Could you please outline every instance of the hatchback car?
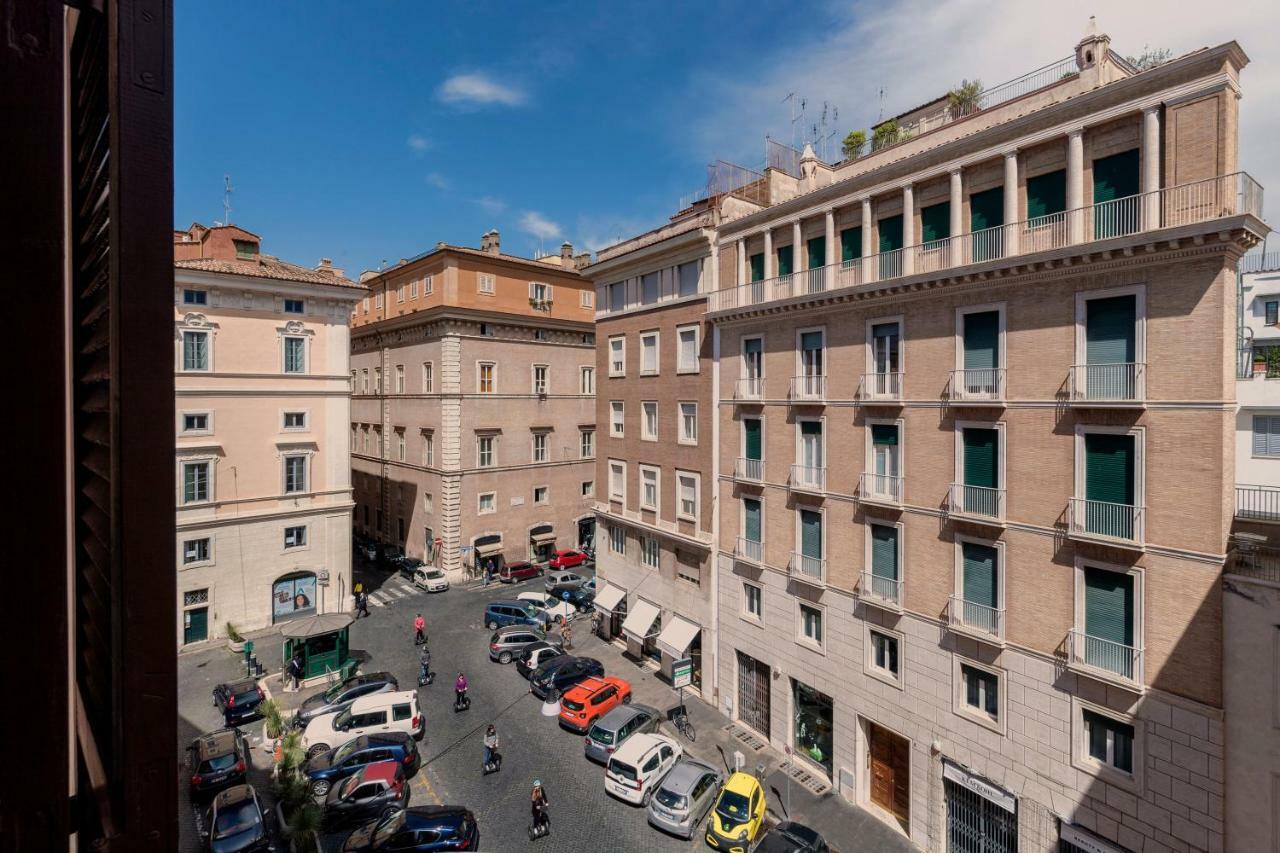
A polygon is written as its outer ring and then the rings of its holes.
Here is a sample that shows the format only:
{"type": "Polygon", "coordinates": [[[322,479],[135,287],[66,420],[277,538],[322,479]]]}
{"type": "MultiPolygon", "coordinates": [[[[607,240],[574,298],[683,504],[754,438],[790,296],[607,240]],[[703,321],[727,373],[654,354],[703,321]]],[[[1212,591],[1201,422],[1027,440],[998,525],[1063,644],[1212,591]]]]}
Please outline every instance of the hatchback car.
{"type": "Polygon", "coordinates": [[[205,824],[201,834],[210,853],[243,853],[269,850],[272,846],[266,818],[254,788],[246,783],[226,789],[215,796],[206,814],[205,824]]]}
{"type": "Polygon", "coordinates": [[[584,754],[589,759],[603,764],[631,736],[644,733],[657,733],[662,714],[659,710],[651,706],[639,704],[627,704],[613,708],[591,726],[584,740],[584,754]]]}
{"type": "Polygon", "coordinates": [[[417,806],[398,810],[353,832],[342,845],[342,853],[372,853],[378,851],[401,853],[434,853],[438,851],[477,850],[479,846],[479,832],[475,816],[463,806],[417,806]]]}
{"type": "Polygon", "coordinates": [[[755,840],[762,830],[766,807],[764,791],[757,777],[741,772],[735,772],[729,778],[721,790],[707,825],[705,840],[709,847],[734,853],[745,852],[755,840]]]}
{"type": "Polygon", "coordinates": [[[227,728],[199,736],[188,747],[188,768],[191,772],[190,788],[193,795],[201,796],[213,793],[230,786],[244,783],[248,759],[248,746],[242,734],[236,728],[227,728]]]}
{"type": "Polygon", "coordinates": [[[417,570],[421,569],[425,566],[425,562],[421,559],[415,557],[403,556],[394,561],[395,567],[399,574],[407,579],[413,579],[417,570]]]}
{"type": "Polygon", "coordinates": [[[554,571],[547,574],[544,586],[547,593],[558,598],[562,591],[569,591],[581,588],[587,579],[582,575],[569,571],[554,571]]]}
{"type": "Polygon", "coordinates": [[[677,763],[662,781],[648,805],[648,821],[651,825],[686,839],[692,838],[702,820],[714,803],[723,779],[721,774],[712,766],[685,757],[677,763]]]}
{"type": "Polygon", "coordinates": [[[822,835],[809,827],[792,821],[784,821],[766,833],[753,853],[829,853],[829,848],[822,835]]]}
{"type": "Polygon", "coordinates": [[[546,613],[531,603],[517,600],[502,600],[488,603],[485,609],[483,620],[485,626],[492,630],[509,625],[517,625],[532,626],[544,629],[549,626],[550,618],[546,613]]]}
{"type": "Polygon", "coordinates": [[[523,649],[532,644],[545,641],[545,634],[541,631],[527,626],[517,625],[511,625],[497,630],[491,635],[489,643],[489,657],[491,661],[496,661],[504,665],[510,663],[523,649]]]}
{"type": "Polygon", "coordinates": [[[585,586],[575,590],[562,591],[560,594],[561,599],[565,601],[564,596],[567,592],[568,597],[567,602],[580,611],[592,608],[595,596],[594,590],[589,589],[585,586]]]}
{"type": "Polygon", "coordinates": [[[451,587],[443,570],[435,567],[418,567],[413,574],[413,585],[430,592],[439,592],[446,591],[451,587]]]}
{"type": "Polygon", "coordinates": [[[265,694],[253,679],[244,679],[239,681],[220,684],[212,689],[213,702],[223,713],[225,724],[230,727],[258,717],[258,707],[265,698],[265,694]]]}
{"type": "Polygon", "coordinates": [[[310,781],[312,793],[317,796],[325,796],[333,785],[367,765],[387,761],[394,761],[400,765],[407,776],[415,773],[421,763],[416,743],[411,735],[399,732],[390,732],[366,735],[350,740],[341,746],[307,759],[301,770],[310,781]]]}
{"type": "Polygon", "coordinates": [[[587,677],[564,692],[560,703],[559,722],[561,726],[579,734],[585,733],[599,719],[615,707],[632,701],[631,685],[626,681],[615,677],[587,677]]]}
{"type": "Polygon", "coordinates": [[[526,601],[545,611],[557,625],[563,624],[566,619],[571,619],[577,612],[577,608],[569,601],[559,596],[554,597],[542,592],[534,591],[526,591],[518,594],[517,598],[522,601],[526,601]]]}
{"type": "Polygon", "coordinates": [[[682,756],[682,746],[667,736],[656,734],[640,734],[632,737],[612,754],[606,767],[605,791],[629,803],[647,806],[654,792],[663,778],[682,756]]]}
{"type": "Polygon", "coordinates": [[[358,698],[345,711],[315,717],[303,731],[303,743],[309,757],[317,756],[362,735],[399,731],[416,737],[421,735],[426,725],[419,708],[417,691],[405,691],[370,695],[358,698]]]}
{"type": "Polygon", "coordinates": [[[540,665],[550,659],[564,654],[562,646],[547,639],[524,646],[515,658],[517,671],[524,679],[529,679],[532,673],[540,665]]]}
{"type": "Polygon", "coordinates": [[[556,551],[548,563],[549,568],[556,569],[567,569],[576,567],[582,565],[587,562],[587,556],[583,551],[572,549],[562,549],[556,551]]]}
{"type": "Polygon", "coordinates": [[[504,564],[497,575],[498,579],[503,583],[512,583],[543,575],[543,568],[539,565],[533,564],[526,561],[517,561],[504,564]]]}
{"type": "Polygon", "coordinates": [[[604,673],[603,665],[596,659],[566,655],[562,655],[550,659],[539,666],[530,677],[530,691],[542,700],[558,702],[562,692],[585,678],[593,676],[602,677],[604,673]]]}
{"type": "Polygon", "coordinates": [[[354,676],[342,682],[332,685],[322,693],[306,699],[292,717],[292,725],[297,728],[304,728],[315,717],[345,710],[357,698],[378,693],[399,691],[398,680],[388,672],[375,672],[354,676]]]}
{"type": "Polygon", "coordinates": [[[376,818],[388,812],[405,808],[410,800],[410,789],[403,770],[399,763],[394,761],[383,761],[364,766],[327,791],[323,807],[325,827],[331,828],[376,818]]]}

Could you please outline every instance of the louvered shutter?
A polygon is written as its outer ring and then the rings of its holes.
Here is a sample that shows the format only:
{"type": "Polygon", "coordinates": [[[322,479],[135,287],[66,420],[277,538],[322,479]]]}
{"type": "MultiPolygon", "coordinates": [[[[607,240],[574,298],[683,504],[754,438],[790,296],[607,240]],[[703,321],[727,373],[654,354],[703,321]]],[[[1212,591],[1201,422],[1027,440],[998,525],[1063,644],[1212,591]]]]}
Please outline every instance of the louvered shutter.
{"type": "Polygon", "coordinates": [[[1132,576],[1093,567],[1085,567],[1085,631],[1087,635],[1132,647],[1134,638],[1134,589],[1132,576]]]}
{"type": "Polygon", "coordinates": [[[872,544],[872,575],[897,581],[898,575],[898,565],[897,528],[892,526],[871,524],[872,544]]]}
{"type": "Polygon", "coordinates": [[[743,420],[744,432],[745,458],[755,460],[762,460],[762,423],[758,418],[743,420]]]}
{"type": "Polygon", "coordinates": [[[971,231],[976,232],[1003,224],[1004,217],[1003,204],[1004,187],[998,187],[970,195],[971,231]]]}
{"type": "Polygon", "coordinates": [[[921,208],[921,243],[926,243],[947,238],[950,234],[950,202],[945,202],[921,208]]]}
{"type": "Polygon", "coordinates": [[[998,607],[998,553],[996,548],[976,543],[962,542],[963,597],[966,602],[993,608],[998,607]]]}
{"type": "Polygon", "coordinates": [[[1085,475],[1085,496],[1086,500],[1129,505],[1134,504],[1134,437],[1130,435],[1121,435],[1105,433],[1087,433],[1085,437],[1086,468],[1085,475]]]}
{"type": "Polygon", "coordinates": [[[966,428],[963,432],[962,442],[964,454],[963,467],[965,485],[989,488],[998,488],[997,456],[998,430],[981,428],[966,428]]]}
{"type": "Polygon", "coordinates": [[[1059,170],[1051,173],[1028,178],[1026,182],[1027,204],[1027,218],[1030,220],[1062,212],[1066,209],[1066,170],[1059,170]]]}
{"type": "Polygon", "coordinates": [[[764,277],[764,254],[756,254],[751,256],[749,260],[751,281],[761,281],[764,277]]]}
{"type": "Polygon", "coordinates": [[[898,431],[897,425],[889,424],[873,424],[871,427],[873,445],[878,446],[897,446],[899,442],[898,431]]]}
{"type": "Polygon", "coordinates": [[[879,253],[894,251],[903,247],[903,215],[896,215],[879,220],[877,226],[879,237],[879,253]]]}
{"type": "Polygon", "coordinates": [[[761,504],[758,499],[750,498],[743,498],[744,516],[744,538],[753,542],[761,542],[761,504]]]}
{"type": "Polygon", "coordinates": [[[801,536],[801,552],[805,557],[822,558],[822,522],[820,513],[812,510],[800,510],[801,536]]]}
{"type": "Polygon", "coordinates": [[[840,234],[841,246],[841,262],[847,263],[862,256],[862,230],[859,226],[842,230],[840,234]]]}
{"type": "Polygon", "coordinates": [[[1133,363],[1136,358],[1136,295],[1130,295],[1088,300],[1086,304],[1086,357],[1088,365],[1133,363]]]}
{"type": "Polygon", "coordinates": [[[807,243],[808,258],[807,263],[807,269],[817,269],[826,265],[825,255],[826,251],[826,241],[825,236],[821,236],[810,239],[807,243]]]}
{"type": "Polygon", "coordinates": [[[794,262],[794,247],[790,246],[782,246],[777,249],[778,275],[783,276],[792,274],[794,262]]]}
{"type": "Polygon", "coordinates": [[[998,367],[999,311],[963,314],[964,352],[964,369],[969,370],[990,370],[998,367]]]}

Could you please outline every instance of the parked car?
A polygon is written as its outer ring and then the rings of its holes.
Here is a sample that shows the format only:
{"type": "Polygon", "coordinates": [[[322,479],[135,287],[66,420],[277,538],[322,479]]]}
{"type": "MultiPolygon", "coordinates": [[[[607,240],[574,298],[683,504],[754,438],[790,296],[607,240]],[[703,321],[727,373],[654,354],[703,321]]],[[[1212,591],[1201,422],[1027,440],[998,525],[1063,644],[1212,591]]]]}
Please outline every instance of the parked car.
{"type": "Polygon", "coordinates": [[[543,611],[529,602],[517,600],[502,600],[488,603],[485,609],[483,619],[485,626],[492,630],[509,625],[521,625],[538,627],[545,630],[549,627],[550,617],[543,611]]]}
{"type": "Polygon", "coordinates": [[[721,850],[743,850],[753,843],[762,830],[766,806],[764,790],[757,778],[745,772],[735,772],[727,780],[720,792],[707,825],[705,840],[708,846],[721,850]]]}
{"type": "Polygon", "coordinates": [[[682,758],[672,769],[661,782],[648,805],[648,821],[651,825],[686,839],[691,839],[715,801],[723,780],[721,773],[708,764],[688,758],[682,758]]]}
{"type": "Polygon", "coordinates": [[[265,698],[265,694],[254,679],[243,679],[235,682],[219,684],[212,689],[213,702],[221,710],[226,725],[231,726],[237,725],[258,716],[258,707],[265,698]]]}
{"type": "Polygon", "coordinates": [[[543,567],[523,560],[504,564],[498,573],[497,578],[503,583],[511,583],[541,576],[543,572],[543,567]]]}
{"type": "Polygon", "coordinates": [[[342,853],[370,853],[377,851],[400,853],[434,853],[438,851],[475,850],[479,849],[479,832],[475,817],[468,809],[458,806],[416,806],[396,811],[353,832],[342,845],[342,853]]]}
{"type": "Polygon", "coordinates": [[[632,702],[632,694],[629,682],[613,676],[587,677],[563,692],[560,703],[559,722],[561,726],[580,734],[585,734],[595,722],[615,707],[632,702]]]}
{"type": "Polygon", "coordinates": [[[425,727],[416,691],[405,691],[370,695],[358,698],[345,711],[316,717],[305,727],[302,740],[309,757],[317,756],[362,735],[395,731],[400,731],[417,737],[421,735],[425,727]]]}
{"type": "Polygon", "coordinates": [[[400,545],[379,545],[377,565],[386,570],[393,571],[397,569],[399,563],[404,557],[404,551],[400,545]]]}
{"type": "Polygon", "coordinates": [[[187,752],[187,761],[190,774],[190,789],[193,796],[204,796],[231,786],[244,783],[249,757],[247,744],[242,734],[236,728],[227,728],[201,735],[190,743],[187,752]]]}
{"type": "Polygon", "coordinates": [[[215,796],[209,807],[201,834],[210,853],[248,853],[252,851],[264,851],[272,849],[267,821],[254,787],[242,783],[222,791],[215,796]]]}
{"type": "Polygon", "coordinates": [[[366,561],[371,563],[377,561],[378,551],[377,543],[371,540],[361,540],[358,552],[366,561]]]}
{"type": "Polygon", "coordinates": [[[424,589],[428,592],[440,592],[449,590],[450,585],[442,569],[434,567],[420,567],[413,572],[413,584],[418,587],[424,589]]]}
{"type": "Polygon", "coordinates": [[[416,743],[411,735],[401,732],[381,732],[357,737],[339,747],[306,759],[302,771],[310,781],[312,793],[316,796],[325,796],[334,784],[370,764],[389,760],[397,763],[403,768],[406,775],[412,775],[419,768],[420,758],[416,743]]]}
{"type": "MultiPolygon", "coordinates": [[[[593,606],[595,595],[594,589],[589,589],[585,586],[575,590],[568,590],[568,603],[575,607],[579,612],[592,608],[593,606]]],[[[564,592],[561,592],[561,597],[563,601],[564,592]]]]}
{"type": "Polygon", "coordinates": [[[632,737],[612,754],[606,767],[605,791],[627,802],[647,807],[654,791],[662,779],[682,756],[682,747],[673,738],[657,734],[641,734],[632,737]]]}
{"type": "Polygon", "coordinates": [[[504,665],[511,662],[524,648],[532,644],[545,641],[545,634],[541,631],[524,625],[510,625],[497,630],[491,635],[489,645],[489,657],[491,661],[496,661],[504,665]]]}
{"type": "Polygon", "coordinates": [[[552,569],[567,569],[579,566],[587,562],[587,556],[584,552],[574,549],[562,549],[556,551],[548,563],[548,567],[552,569]]]}
{"type": "Polygon", "coordinates": [[[651,706],[640,704],[626,704],[613,708],[591,726],[584,740],[584,754],[589,759],[604,764],[608,762],[610,756],[630,737],[637,734],[658,732],[662,715],[659,710],[651,706]]]}
{"type": "Polygon", "coordinates": [[[753,853],[828,853],[829,848],[822,835],[809,827],[792,821],[783,821],[766,833],[753,853]]]}
{"type": "Polygon", "coordinates": [[[388,672],[375,672],[354,676],[331,686],[322,693],[306,699],[294,714],[291,721],[294,728],[305,728],[315,717],[339,712],[346,709],[356,699],[363,696],[386,692],[394,692],[399,690],[398,680],[388,672]]]}
{"type": "Polygon", "coordinates": [[[413,579],[417,571],[425,566],[425,561],[415,557],[403,556],[395,560],[396,568],[401,575],[408,579],[413,579]]]}
{"type": "Polygon", "coordinates": [[[547,593],[557,597],[562,591],[578,589],[588,580],[582,575],[569,571],[552,571],[547,574],[544,585],[547,593]]]}
{"type": "Polygon", "coordinates": [[[564,654],[562,647],[557,643],[547,640],[543,640],[524,646],[515,658],[517,670],[521,676],[527,680],[539,665],[553,657],[559,656],[564,654]]]}
{"type": "Polygon", "coordinates": [[[325,827],[332,828],[377,818],[389,812],[407,807],[410,797],[410,787],[406,779],[404,770],[398,762],[388,760],[366,765],[328,790],[323,807],[325,827]]]}
{"type": "Polygon", "coordinates": [[[590,658],[562,654],[543,663],[530,675],[530,688],[532,693],[539,698],[549,701],[558,701],[562,692],[578,682],[590,676],[604,676],[604,669],[600,661],[590,658]]]}
{"type": "Polygon", "coordinates": [[[523,601],[528,601],[546,612],[556,624],[563,624],[565,620],[573,617],[578,610],[571,602],[536,591],[526,591],[518,594],[517,599],[523,601]]]}

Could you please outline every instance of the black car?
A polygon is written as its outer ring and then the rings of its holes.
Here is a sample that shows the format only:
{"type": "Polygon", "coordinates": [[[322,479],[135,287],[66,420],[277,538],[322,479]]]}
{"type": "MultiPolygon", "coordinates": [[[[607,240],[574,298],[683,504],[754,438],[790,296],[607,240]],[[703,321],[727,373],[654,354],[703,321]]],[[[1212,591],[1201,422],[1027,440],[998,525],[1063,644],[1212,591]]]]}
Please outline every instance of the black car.
{"type": "Polygon", "coordinates": [[[478,850],[479,832],[475,817],[468,809],[458,806],[418,806],[397,811],[358,829],[349,836],[342,847],[343,853],[369,853],[376,851],[403,853],[435,853],[439,851],[478,850]]]}
{"type": "Polygon", "coordinates": [[[235,682],[219,684],[212,691],[214,705],[222,711],[226,725],[233,726],[257,717],[259,704],[265,699],[265,695],[254,679],[245,679],[235,682]]]}
{"type": "Polygon", "coordinates": [[[248,746],[243,736],[236,728],[227,728],[202,735],[191,742],[187,751],[191,793],[196,796],[208,795],[230,786],[244,783],[248,760],[248,746]]]}
{"type": "Polygon", "coordinates": [[[530,644],[522,648],[515,660],[517,670],[522,677],[528,680],[540,664],[546,662],[552,658],[563,655],[563,649],[559,643],[546,640],[542,640],[530,644]]]}
{"type": "Polygon", "coordinates": [[[397,569],[400,560],[404,558],[404,551],[399,545],[379,545],[378,550],[377,565],[381,568],[393,571],[397,569]]]}
{"type": "Polygon", "coordinates": [[[398,681],[390,672],[375,672],[354,676],[340,683],[333,685],[322,693],[308,698],[295,713],[291,721],[294,728],[304,728],[314,718],[323,714],[336,713],[346,709],[358,697],[383,692],[394,692],[399,690],[398,681]]]}
{"type": "Polygon", "coordinates": [[[370,820],[407,807],[410,796],[410,787],[406,780],[404,771],[397,761],[383,761],[364,766],[330,789],[325,798],[323,809],[325,826],[331,828],[370,820]]]}
{"type": "Polygon", "coordinates": [[[568,602],[579,610],[589,610],[593,605],[595,594],[594,590],[586,587],[583,587],[578,589],[569,591],[568,602]]]}
{"type": "Polygon", "coordinates": [[[829,849],[825,839],[816,831],[802,824],[790,821],[783,821],[765,834],[753,853],[828,853],[829,849]]]}
{"type": "Polygon", "coordinates": [[[246,853],[250,851],[264,851],[272,849],[267,821],[254,788],[249,785],[236,785],[217,794],[209,808],[201,835],[210,853],[246,853]]]}
{"type": "Polygon", "coordinates": [[[301,771],[310,779],[313,794],[320,796],[327,794],[331,787],[367,765],[390,760],[400,765],[407,777],[417,771],[420,763],[420,756],[413,735],[401,732],[380,732],[355,738],[336,748],[307,759],[301,771]]]}
{"type": "Polygon", "coordinates": [[[539,666],[530,677],[530,689],[538,698],[550,701],[558,700],[565,689],[590,676],[603,677],[604,668],[600,661],[592,658],[563,655],[552,658],[539,666]]]}
{"type": "Polygon", "coordinates": [[[404,556],[395,561],[397,571],[403,576],[411,580],[413,579],[415,571],[426,566],[425,561],[415,557],[404,556]]]}

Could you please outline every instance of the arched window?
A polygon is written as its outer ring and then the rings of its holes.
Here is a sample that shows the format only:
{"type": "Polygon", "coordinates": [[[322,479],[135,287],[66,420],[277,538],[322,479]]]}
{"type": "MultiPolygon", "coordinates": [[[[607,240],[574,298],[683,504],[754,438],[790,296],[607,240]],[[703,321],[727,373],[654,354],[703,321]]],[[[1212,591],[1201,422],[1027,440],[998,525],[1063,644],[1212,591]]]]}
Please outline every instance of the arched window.
{"type": "Polygon", "coordinates": [[[316,575],[311,572],[294,572],[281,577],[272,584],[272,621],[276,622],[296,617],[315,613],[317,608],[317,588],[316,575]]]}

